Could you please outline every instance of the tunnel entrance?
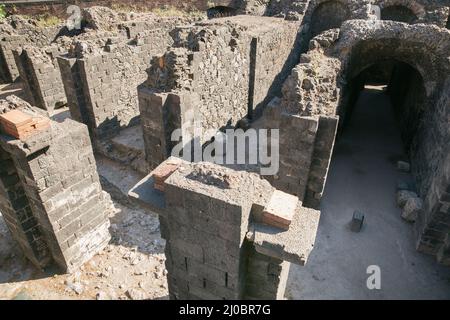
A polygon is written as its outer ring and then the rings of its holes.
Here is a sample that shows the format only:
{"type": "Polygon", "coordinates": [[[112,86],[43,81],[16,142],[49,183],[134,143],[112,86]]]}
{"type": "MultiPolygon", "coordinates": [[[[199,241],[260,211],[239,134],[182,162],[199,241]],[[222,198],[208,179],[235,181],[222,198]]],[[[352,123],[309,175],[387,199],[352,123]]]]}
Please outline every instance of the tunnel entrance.
{"type": "Polygon", "coordinates": [[[350,18],[350,11],[347,6],[338,1],[326,1],[328,2],[321,3],[314,11],[311,17],[311,24],[310,28],[311,32],[311,38],[316,36],[324,31],[340,27],[342,23],[350,18]]]}
{"type": "Polygon", "coordinates": [[[214,6],[216,7],[209,8],[207,11],[207,15],[208,19],[218,18],[223,17],[235,16],[237,14],[237,10],[235,8],[224,6],[214,6]]]}
{"type": "Polygon", "coordinates": [[[405,154],[411,156],[414,138],[419,127],[424,110],[426,95],[424,84],[421,74],[412,66],[404,62],[393,59],[381,60],[365,68],[355,77],[349,81],[348,88],[350,96],[345,112],[341,117],[344,119],[343,128],[351,121],[355,107],[362,94],[368,95],[367,86],[376,86],[378,89],[383,88],[382,93],[388,100],[394,116],[403,142],[405,154]]]}
{"type": "Polygon", "coordinates": [[[389,20],[407,23],[410,24],[414,23],[417,21],[417,17],[412,10],[404,6],[400,5],[392,5],[394,6],[389,6],[382,9],[381,12],[381,20],[389,20]]]}

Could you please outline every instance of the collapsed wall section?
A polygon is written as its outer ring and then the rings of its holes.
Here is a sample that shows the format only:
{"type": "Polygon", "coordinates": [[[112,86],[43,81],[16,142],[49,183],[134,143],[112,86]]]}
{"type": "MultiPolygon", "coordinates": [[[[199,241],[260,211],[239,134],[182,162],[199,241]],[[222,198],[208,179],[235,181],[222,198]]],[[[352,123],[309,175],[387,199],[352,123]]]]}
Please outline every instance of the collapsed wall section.
{"type": "Polygon", "coordinates": [[[2,211],[7,219],[9,228],[14,238],[18,240],[30,260],[39,267],[45,267],[53,260],[63,271],[72,272],[105,247],[110,238],[108,217],[111,205],[109,197],[101,188],[89,136],[85,126],[71,120],[60,123],[52,122],[37,108],[32,107],[20,99],[11,96],[6,100],[2,100],[0,114],[3,132],[9,132],[0,136],[0,146],[2,157],[7,163],[7,167],[1,169],[10,171],[10,177],[2,178],[2,197],[2,211]],[[27,135],[19,139],[11,136],[11,130],[27,135]],[[20,126],[14,127],[16,117],[27,120],[21,121],[20,126]],[[11,115],[12,110],[18,114],[11,115]]]}

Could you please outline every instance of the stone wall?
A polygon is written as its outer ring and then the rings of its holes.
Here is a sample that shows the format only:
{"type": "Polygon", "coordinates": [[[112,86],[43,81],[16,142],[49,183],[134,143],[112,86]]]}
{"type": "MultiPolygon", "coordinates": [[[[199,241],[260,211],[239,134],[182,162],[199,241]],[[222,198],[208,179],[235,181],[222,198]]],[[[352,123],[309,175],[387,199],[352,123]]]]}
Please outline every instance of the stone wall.
{"type": "Polygon", "coordinates": [[[123,128],[138,123],[139,116],[136,87],[147,78],[147,70],[150,64],[151,57],[165,51],[167,47],[171,45],[172,39],[169,34],[170,24],[163,28],[155,28],[144,33],[139,33],[133,40],[121,37],[109,37],[103,47],[97,43],[93,45],[92,53],[86,42],[79,42],[75,45],[83,51],[74,55],[69,55],[58,58],[61,70],[62,77],[70,111],[73,118],[88,125],[94,141],[115,135],[123,128]]]}
{"type": "Polygon", "coordinates": [[[248,117],[257,117],[272,98],[280,93],[282,83],[298,59],[298,23],[284,21],[280,19],[244,16],[237,16],[230,18],[224,18],[195,24],[185,28],[176,29],[174,48],[160,58],[154,60],[149,73],[149,79],[139,87],[140,106],[147,160],[153,167],[169,155],[172,145],[170,138],[173,129],[182,128],[184,133],[190,133],[194,139],[193,127],[200,128],[203,134],[198,140],[200,144],[208,141],[216,131],[225,127],[233,127],[242,119],[248,117]]]}
{"type": "Polygon", "coordinates": [[[308,211],[300,205],[297,198],[292,197],[295,214],[287,231],[262,222],[261,215],[276,191],[269,183],[253,173],[235,171],[221,166],[208,163],[191,164],[175,158],[169,158],[133,188],[128,194],[139,205],[160,215],[162,237],[166,239],[166,267],[168,271],[169,294],[171,299],[283,299],[290,263],[304,265],[313,247],[319,219],[319,211],[308,211]],[[166,167],[177,163],[178,167],[172,171],[163,183],[163,191],[157,190],[155,186],[161,187],[159,172],[166,172],[166,167]]]}
{"type": "Polygon", "coordinates": [[[19,72],[15,62],[13,51],[25,45],[33,45],[39,47],[48,45],[58,36],[64,34],[64,29],[62,25],[58,25],[53,27],[43,28],[37,25],[36,21],[19,16],[13,15],[3,20],[0,24],[0,68],[0,80],[4,82],[13,82],[19,77],[19,72]]]}
{"type": "Polygon", "coordinates": [[[352,106],[361,87],[361,75],[381,61],[392,60],[399,61],[416,70],[414,74],[396,74],[389,80],[398,82],[390,86],[390,92],[408,150],[414,176],[420,196],[426,203],[421,217],[417,223],[419,250],[439,255],[439,261],[446,261],[448,245],[445,234],[449,232],[446,201],[448,184],[447,177],[449,131],[448,126],[448,57],[450,38],[447,30],[431,25],[416,26],[390,21],[372,22],[356,20],[344,22],[340,30],[330,30],[313,39],[310,44],[310,51],[301,57],[301,63],[294,68],[290,77],[285,81],[282,98],[273,102],[265,115],[266,124],[272,128],[280,128],[280,175],[274,178],[273,185],[282,190],[297,195],[307,206],[318,207],[330,161],[338,116],[340,127],[351,114],[352,106]],[[322,130],[319,122],[325,120],[324,116],[330,117],[322,130]],[[407,83],[411,83],[406,93],[401,87],[407,83]]]}
{"type": "Polygon", "coordinates": [[[14,55],[20,76],[24,84],[24,90],[30,103],[35,106],[47,111],[51,116],[57,108],[64,106],[67,102],[59,68],[56,57],[60,54],[58,47],[54,46],[41,49],[29,46],[25,46],[17,50],[14,50],[14,55]]]}
{"type": "MultiPolygon", "coordinates": [[[[10,192],[1,192],[2,213],[5,213],[11,233],[22,245],[27,256],[39,267],[45,267],[52,259],[63,271],[71,272],[105,247],[110,238],[108,217],[111,205],[109,197],[101,188],[89,136],[85,125],[70,120],[61,123],[51,122],[48,129],[38,130],[23,140],[13,139],[5,135],[0,136],[0,148],[2,157],[9,165],[1,168],[10,172],[11,178],[2,175],[2,189],[10,192]]],[[[17,98],[11,96],[1,102],[0,114],[15,109],[35,117],[45,117],[43,113],[17,98]]]]}

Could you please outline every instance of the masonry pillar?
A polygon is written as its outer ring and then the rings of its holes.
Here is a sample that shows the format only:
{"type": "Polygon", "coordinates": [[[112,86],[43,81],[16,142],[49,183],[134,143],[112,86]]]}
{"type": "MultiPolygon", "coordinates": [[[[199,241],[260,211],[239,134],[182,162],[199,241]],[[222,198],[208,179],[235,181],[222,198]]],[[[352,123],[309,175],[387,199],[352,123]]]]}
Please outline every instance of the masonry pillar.
{"type": "Polygon", "coordinates": [[[159,215],[161,224],[161,236],[166,239],[166,265],[168,272],[168,286],[171,299],[270,299],[283,299],[290,263],[304,264],[314,245],[319,220],[320,212],[302,207],[297,197],[275,190],[268,182],[254,173],[236,171],[210,163],[189,163],[177,158],[170,157],[129,191],[129,197],[139,205],[159,215]],[[280,204],[287,205],[281,209],[280,204]]]}
{"type": "Polygon", "coordinates": [[[50,121],[40,109],[32,107],[16,97],[12,96],[0,101],[0,119],[3,133],[0,137],[0,154],[6,166],[1,169],[9,175],[2,175],[0,187],[0,209],[4,215],[9,228],[14,238],[18,240],[30,260],[39,267],[45,267],[53,260],[63,271],[72,272],[104,247],[110,240],[108,216],[111,204],[107,194],[102,191],[86,126],[71,120],[60,123],[50,121]],[[20,118],[20,122],[15,121],[20,118]]]}

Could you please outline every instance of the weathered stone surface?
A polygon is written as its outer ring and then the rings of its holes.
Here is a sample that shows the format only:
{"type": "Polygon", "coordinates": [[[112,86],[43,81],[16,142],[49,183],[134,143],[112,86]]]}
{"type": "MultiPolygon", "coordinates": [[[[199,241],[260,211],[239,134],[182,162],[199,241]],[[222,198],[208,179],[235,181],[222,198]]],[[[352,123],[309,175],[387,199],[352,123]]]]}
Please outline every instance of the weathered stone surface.
{"type": "Polygon", "coordinates": [[[266,225],[260,224],[254,224],[250,230],[249,238],[251,239],[257,252],[275,258],[302,265],[306,263],[309,255],[313,249],[319,221],[320,215],[319,211],[298,206],[293,220],[288,231],[282,231],[266,225]]]}

